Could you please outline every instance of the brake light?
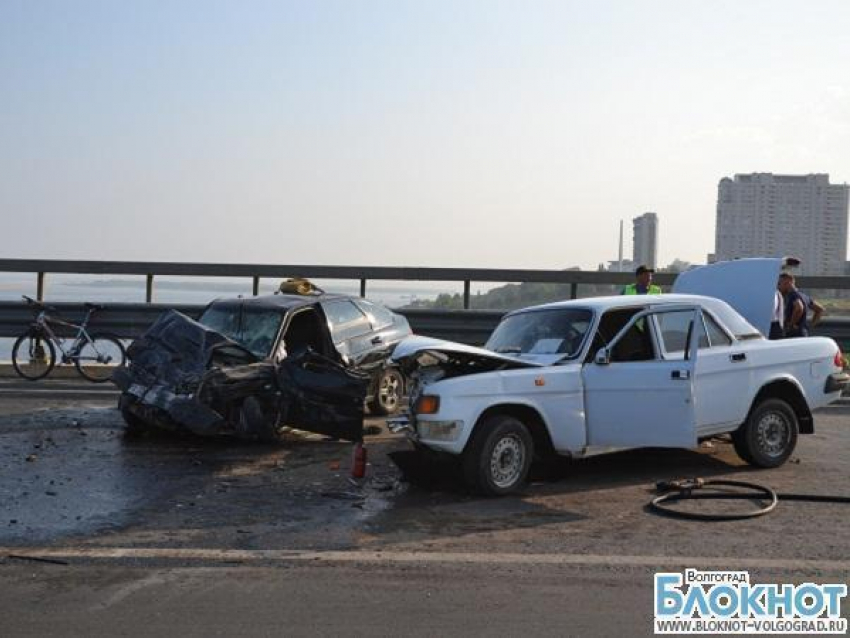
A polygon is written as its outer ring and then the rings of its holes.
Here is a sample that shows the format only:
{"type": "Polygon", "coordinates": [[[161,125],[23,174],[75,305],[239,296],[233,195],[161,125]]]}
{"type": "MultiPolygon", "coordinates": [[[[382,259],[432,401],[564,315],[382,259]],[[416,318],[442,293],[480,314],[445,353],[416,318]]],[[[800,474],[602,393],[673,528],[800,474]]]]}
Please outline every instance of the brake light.
{"type": "Polygon", "coordinates": [[[834,360],[835,367],[844,369],[844,357],[842,353],[840,347],[836,353],[834,360]]]}

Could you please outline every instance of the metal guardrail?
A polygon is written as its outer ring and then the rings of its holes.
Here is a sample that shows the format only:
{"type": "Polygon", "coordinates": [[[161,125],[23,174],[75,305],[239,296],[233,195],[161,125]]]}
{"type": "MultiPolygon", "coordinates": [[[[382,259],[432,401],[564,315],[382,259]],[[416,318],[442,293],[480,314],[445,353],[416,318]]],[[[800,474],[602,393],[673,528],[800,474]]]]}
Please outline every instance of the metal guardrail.
{"type": "MultiPolygon", "coordinates": [[[[526,282],[570,284],[571,298],[578,298],[578,285],[626,285],[634,280],[632,273],[568,270],[429,268],[411,267],[246,264],[104,261],[20,259],[0,259],[0,272],[34,273],[36,298],[44,300],[46,280],[48,273],[112,275],[138,275],[146,277],[146,302],[153,303],[155,276],[242,277],[251,278],[253,295],[258,295],[261,278],[281,279],[291,277],[326,279],[356,280],[360,282],[360,295],[366,296],[368,280],[411,281],[444,281],[463,282],[463,309],[470,309],[472,282],[526,282]]],[[[850,289],[850,277],[841,276],[799,277],[800,286],[807,289],[850,289]]],[[[657,273],[654,278],[657,285],[668,286],[672,284],[676,276],[672,273],[657,273]]]]}
{"type": "MultiPolygon", "coordinates": [[[[503,315],[503,311],[401,309],[396,311],[405,316],[417,334],[479,346],[484,343],[503,315]]],[[[197,317],[205,306],[196,304],[184,305],[134,303],[107,303],[104,310],[95,314],[90,323],[90,330],[110,332],[122,338],[131,339],[140,336],[163,311],[173,308],[193,317],[197,317]]],[[[0,337],[13,338],[23,333],[34,318],[33,309],[21,302],[0,302],[0,337]]],[[[840,344],[844,352],[850,352],[850,318],[826,318],[814,329],[814,334],[832,337],[840,344]]],[[[82,303],[51,303],[59,312],[61,317],[73,321],[83,320],[85,309],[82,303]]]]}

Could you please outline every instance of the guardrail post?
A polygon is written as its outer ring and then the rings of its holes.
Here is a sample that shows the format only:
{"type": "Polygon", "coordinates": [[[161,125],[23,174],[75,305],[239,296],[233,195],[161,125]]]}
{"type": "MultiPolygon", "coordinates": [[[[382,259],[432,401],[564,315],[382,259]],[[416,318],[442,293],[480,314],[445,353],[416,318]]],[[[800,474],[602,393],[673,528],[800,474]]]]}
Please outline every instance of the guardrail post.
{"type": "Polygon", "coordinates": [[[367,280],[365,278],[361,278],[360,281],[360,296],[361,298],[365,298],[366,294],[366,284],[367,280]]]}
{"type": "Polygon", "coordinates": [[[252,292],[253,296],[258,296],[259,294],[259,286],[260,278],[259,276],[255,276],[253,277],[252,286],[252,292]]]}
{"type": "Polygon", "coordinates": [[[464,309],[470,309],[470,284],[471,284],[470,280],[464,280],[463,306],[464,309]]]}
{"type": "Polygon", "coordinates": [[[44,299],[45,273],[46,272],[37,272],[37,301],[43,301],[44,299]]]}
{"type": "Polygon", "coordinates": [[[573,299],[577,299],[578,293],[578,283],[574,282],[572,284],[571,282],[570,293],[570,298],[573,299]]]}
{"type": "Polygon", "coordinates": [[[153,299],[153,288],[154,274],[146,274],[146,303],[152,303],[153,299]]]}

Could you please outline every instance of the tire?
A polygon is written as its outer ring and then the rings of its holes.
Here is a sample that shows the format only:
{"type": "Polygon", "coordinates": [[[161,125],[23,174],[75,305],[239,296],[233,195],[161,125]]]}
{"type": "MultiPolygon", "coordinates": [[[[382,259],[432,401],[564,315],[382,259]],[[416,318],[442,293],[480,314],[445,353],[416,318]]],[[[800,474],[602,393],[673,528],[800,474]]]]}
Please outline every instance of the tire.
{"type": "Polygon", "coordinates": [[[115,367],[124,367],[127,357],[125,348],[117,337],[105,334],[93,334],[90,341],[84,343],[74,359],[76,368],[79,374],[91,382],[102,383],[110,380],[115,367]]]}
{"type": "Polygon", "coordinates": [[[260,403],[256,398],[249,396],[244,399],[239,409],[237,431],[239,435],[245,437],[268,443],[280,441],[280,431],[276,428],[274,423],[270,422],[263,413],[260,403]]]}
{"type": "Polygon", "coordinates": [[[463,468],[465,478],[470,487],[479,492],[491,496],[499,496],[519,490],[525,483],[534,454],[533,440],[526,426],[516,418],[506,415],[499,415],[487,418],[478,424],[463,457],[463,468]]]}
{"type": "Polygon", "coordinates": [[[774,398],[762,401],[753,408],[745,423],[736,431],[732,433],[734,448],[741,458],[751,465],[763,468],[773,468],[783,465],[793,452],[796,446],[799,428],[798,420],[791,406],[783,400],[774,398]]]}
{"type": "Polygon", "coordinates": [[[56,353],[52,342],[43,335],[36,333],[28,333],[21,336],[15,341],[12,351],[12,361],[13,367],[17,374],[26,380],[35,381],[46,377],[54,368],[56,361],[56,353]]]}
{"type": "Polygon", "coordinates": [[[118,406],[126,426],[124,432],[127,437],[135,437],[143,435],[152,429],[144,420],[132,412],[130,406],[134,400],[126,395],[122,395],[119,399],[118,406]]]}
{"type": "Polygon", "coordinates": [[[396,413],[401,407],[404,394],[404,379],[401,373],[395,368],[384,368],[381,372],[376,384],[374,396],[370,401],[368,407],[371,414],[382,416],[387,416],[396,413]]]}

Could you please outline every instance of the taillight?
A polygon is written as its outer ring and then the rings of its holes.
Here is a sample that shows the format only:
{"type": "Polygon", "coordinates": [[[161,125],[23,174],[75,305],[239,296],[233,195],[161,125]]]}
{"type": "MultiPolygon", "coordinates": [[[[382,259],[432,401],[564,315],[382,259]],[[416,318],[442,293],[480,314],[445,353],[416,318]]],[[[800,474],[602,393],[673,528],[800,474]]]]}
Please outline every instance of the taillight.
{"type": "Polygon", "coordinates": [[[835,367],[844,369],[844,357],[839,347],[836,353],[834,360],[835,367]]]}

